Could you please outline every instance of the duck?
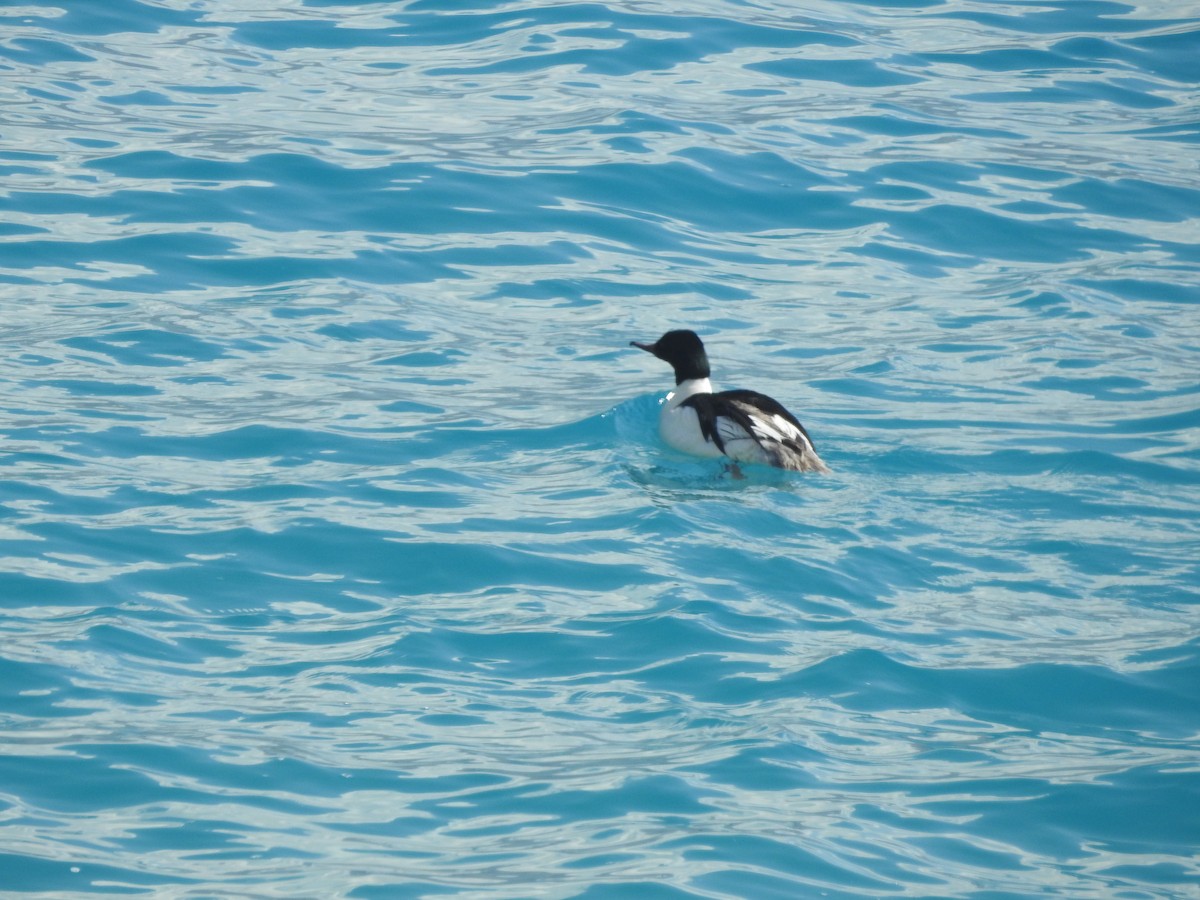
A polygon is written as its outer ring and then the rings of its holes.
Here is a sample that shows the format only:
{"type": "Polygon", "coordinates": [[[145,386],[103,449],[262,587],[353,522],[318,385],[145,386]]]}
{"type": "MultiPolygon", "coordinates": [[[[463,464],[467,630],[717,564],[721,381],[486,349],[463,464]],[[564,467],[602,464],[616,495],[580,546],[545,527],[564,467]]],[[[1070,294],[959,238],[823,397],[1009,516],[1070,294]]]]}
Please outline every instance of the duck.
{"type": "Polygon", "coordinates": [[[738,475],[737,463],[763,464],[786,470],[827,474],[831,471],[818,454],[813,441],[799,420],[781,404],[767,395],[749,390],[714,391],[708,357],[703,342],[693,330],[669,330],[653,343],[631,341],[629,345],[650,353],[674,367],[675,389],[668,394],[659,412],[659,431],[665,443],[683,453],[706,458],[728,458],[738,475]]]}

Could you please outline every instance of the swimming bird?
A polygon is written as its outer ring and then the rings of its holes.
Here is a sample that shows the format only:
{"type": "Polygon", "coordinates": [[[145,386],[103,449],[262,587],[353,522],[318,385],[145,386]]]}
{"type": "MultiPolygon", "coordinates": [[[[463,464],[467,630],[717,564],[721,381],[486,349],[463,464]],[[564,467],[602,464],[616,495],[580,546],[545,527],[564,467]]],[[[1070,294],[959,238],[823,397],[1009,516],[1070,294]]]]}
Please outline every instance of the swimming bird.
{"type": "Polygon", "coordinates": [[[828,473],[829,469],[818,455],[810,437],[796,417],[775,400],[763,394],[748,390],[713,391],[708,358],[702,340],[692,330],[673,330],[665,333],[652,345],[631,340],[631,344],[672,365],[677,389],[668,394],[659,416],[660,433],[666,443],[676,449],[697,456],[713,458],[724,456],[735,462],[761,463],[793,471],[828,473]]]}

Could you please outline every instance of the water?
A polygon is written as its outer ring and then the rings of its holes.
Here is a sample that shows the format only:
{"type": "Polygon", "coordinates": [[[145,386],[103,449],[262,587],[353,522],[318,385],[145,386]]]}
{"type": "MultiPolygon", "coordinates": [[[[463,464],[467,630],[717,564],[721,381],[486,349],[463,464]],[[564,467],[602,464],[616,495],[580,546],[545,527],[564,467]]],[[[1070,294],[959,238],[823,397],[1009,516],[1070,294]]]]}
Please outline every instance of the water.
{"type": "Polygon", "coordinates": [[[4,323],[0,361],[0,891],[4,896],[610,898],[1200,898],[1200,620],[1197,616],[1200,491],[1200,165],[1197,161],[1200,12],[1184,3],[889,3],[240,3],[114,1],[0,8],[0,304],[4,323]],[[798,412],[835,474],[821,478],[750,469],[744,481],[663,448],[653,423],[670,371],[627,345],[672,327],[693,327],[707,338],[719,385],[763,389],[798,412]]]}

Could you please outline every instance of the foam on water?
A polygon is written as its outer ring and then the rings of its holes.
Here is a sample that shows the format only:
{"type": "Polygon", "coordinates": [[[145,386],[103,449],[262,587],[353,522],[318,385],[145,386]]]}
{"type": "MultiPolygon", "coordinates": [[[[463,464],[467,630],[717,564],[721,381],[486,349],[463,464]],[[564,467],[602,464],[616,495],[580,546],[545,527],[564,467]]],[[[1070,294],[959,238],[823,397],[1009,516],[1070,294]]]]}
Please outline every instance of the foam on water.
{"type": "Polygon", "coordinates": [[[1195,157],[1200,18],[1152,3],[658,3],[166,3],[117,1],[1,9],[0,276],[0,630],[0,894],[143,894],[161,897],[1116,897],[1197,897],[1198,625],[1200,182],[1195,157]],[[798,412],[835,474],[824,479],[749,468],[745,480],[662,447],[654,421],[671,373],[627,344],[686,326],[704,334],[720,386],[763,389],[798,412]]]}

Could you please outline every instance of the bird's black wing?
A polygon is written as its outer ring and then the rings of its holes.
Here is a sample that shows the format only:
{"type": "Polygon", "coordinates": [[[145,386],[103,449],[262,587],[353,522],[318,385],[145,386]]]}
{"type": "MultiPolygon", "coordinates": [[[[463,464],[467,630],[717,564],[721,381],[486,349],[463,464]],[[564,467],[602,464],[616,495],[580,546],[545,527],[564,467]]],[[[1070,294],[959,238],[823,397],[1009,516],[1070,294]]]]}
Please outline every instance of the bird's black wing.
{"type": "Polygon", "coordinates": [[[748,437],[755,437],[752,420],[746,408],[731,401],[737,398],[721,399],[729,394],[739,392],[724,392],[716,394],[708,393],[693,394],[679,405],[690,407],[696,411],[701,432],[703,437],[714,444],[722,453],[726,453],[724,438],[718,425],[718,418],[724,418],[743,430],[748,437]]]}
{"type": "MultiPolygon", "coordinates": [[[[796,428],[804,437],[808,443],[809,448],[815,450],[815,445],[805,428],[793,414],[777,401],[767,395],[751,390],[729,390],[712,395],[715,399],[723,397],[735,402],[722,405],[730,407],[743,404],[762,411],[766,416],[778,416],[796,428]]],[[[743,413],[746,423],[740,422],[752,436],[755,432],[749,427],[750,417],[743,413]]],[[[727,414],[722,410],[722,415],[727,414]]]]}

